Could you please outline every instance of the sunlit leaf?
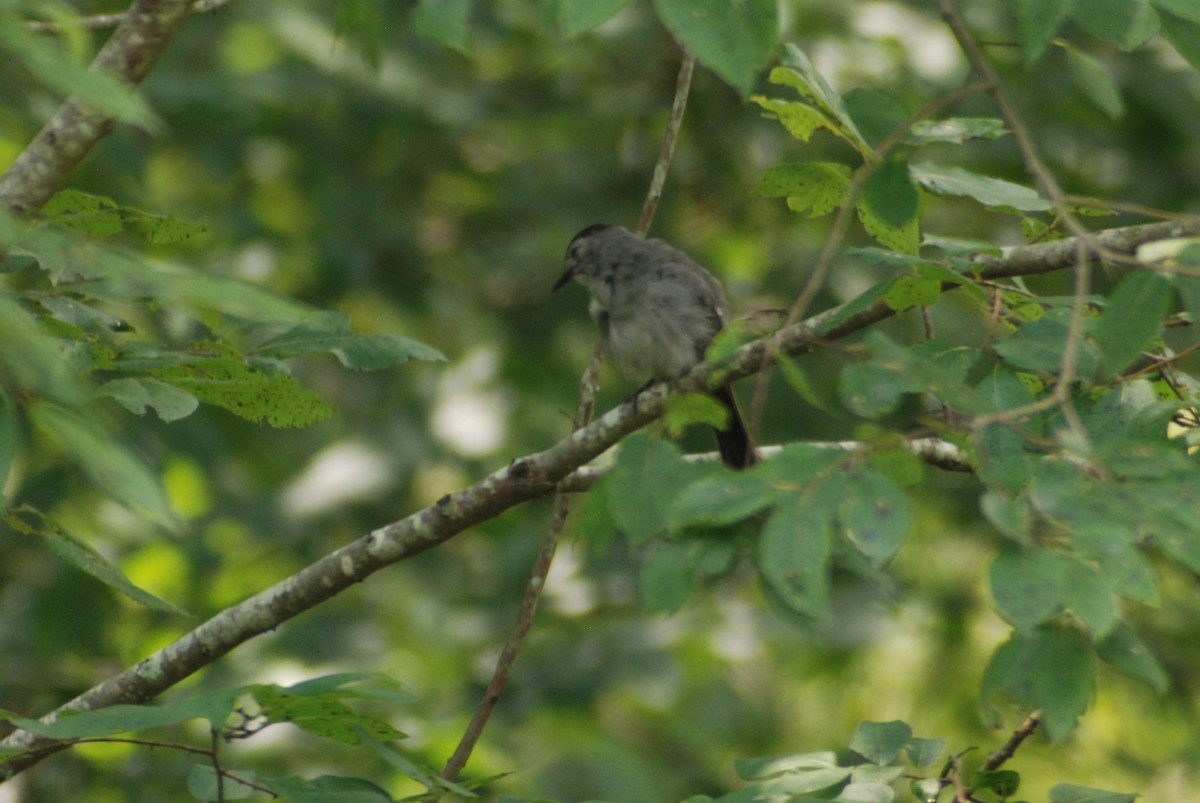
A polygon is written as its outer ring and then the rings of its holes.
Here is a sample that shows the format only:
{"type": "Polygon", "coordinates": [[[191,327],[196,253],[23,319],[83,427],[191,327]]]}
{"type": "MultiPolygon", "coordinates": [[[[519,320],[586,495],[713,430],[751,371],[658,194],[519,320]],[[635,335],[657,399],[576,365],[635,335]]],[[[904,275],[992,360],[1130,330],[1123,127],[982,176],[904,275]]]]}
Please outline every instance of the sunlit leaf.
{"type": "Polygon", "coordinates": [[[847,166],[836,163],[811,163],[779,165],[770,169],[759,178],[759,193],[765,197],[775,197],[786,196],[789,208],[797,212],[806,212],[811,217],[819,217],[835,210],[841,205],[849,186],[850,170],[847,166]]]}
{"type": "Polygon", "coordinates": [[[885,246],[902,254],[916,255],[919,251],[920,241],[920,218],[915,215],[899,226],[890,223],[877,215],[861,197],[856,206],[859,219],[867,233],[885,246]]]}

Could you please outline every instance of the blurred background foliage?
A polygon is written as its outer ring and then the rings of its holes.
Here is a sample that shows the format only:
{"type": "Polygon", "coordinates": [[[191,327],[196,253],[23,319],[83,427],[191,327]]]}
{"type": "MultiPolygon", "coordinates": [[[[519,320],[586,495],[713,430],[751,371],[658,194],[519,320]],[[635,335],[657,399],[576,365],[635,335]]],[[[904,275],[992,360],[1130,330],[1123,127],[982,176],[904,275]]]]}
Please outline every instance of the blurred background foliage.
{"type": "MultiPolygon", "coordinates": [[[[207,225],[207,235],[148,247],[150,254],[346,313],[357,333],[399,333],[439,348],[448,363],[409,363],[383,373],[351,373],[329,356],[299,359],[296,375],[336,406],[340,415],[304,430],[269,430],[209,406],[173,424],[119,413],[123,434],[158,466],[184,531],[168,537],[88,489],[45,442],[25,453],[6,492],[52,513],[148,590],[204,618],[286,576],[320,555],[564,436],[595,333],[578,292],[549,293],[571,234],[594,221],[634,224],[657,156],[681,54],[645,2],[634,2],[598,29],[570,39],[558,33],[543,4],[507,0],[474,4],[459,51],[416,34],[410,2],[380,2],[374,24],[345,25],[329,2],[238,0],[189,20],[143,88],[164,129],[118,127],[80,167],[71,185],[137,208],[207,225]]],[[[987,656],[1009,631],[988,603],[985,570],[1001,539],[979,515],[973,479],[930,470],[913,496],[917,526],[890,568],[891,590],[838,578],[834,622],[814,627],[767,604],[758,585],[738,572],[696,595],[671,617],[640,610],[636,555],[593,549],[579,531],[564,546],[513,682],[467,771],[473,778],[511,772],[488,790],[560,799],[670,799],[737,788],[733,758],[843,746],[858,720],[904,718],[923,736],[949,736],[951,749],[995,749],[1007,734],[984,728],[975,697],[987,656]]],[[[525,505],[387,571],[223,659],[183,688],[299,680],[332,671],[383,671],[403,681],[419,701],[390,713],[413,758],[440,769],[475,706],[508,631],[549,516],[547,502],[525,505]]],[[[1114,119],[1086,100],[1056,47],[1029,69],[1020,64],[1006,2],[966,8],[1060,181],[1071,192],[1194,214],[1200,211],[1200,78],[1163,42],[1125,54],[1080,30],[1070,34],[1116,76],[1125,112],[1114,119]]],[[[852,160],[848,147],[828,135],[803,145],[704,68],[697,71],[678,151],[654,230],[718,272],[737,312],[790,305],[828,231],[829,218],[808,220],[755,193],[758,175],[783,160],[852,160]]],[[[1167,696],[1105,672],[1096,703],[1070,744],[1052,749],[1037,738],[1017,756],[1027,799],[1059,781],[1139,791],[1152,800],[1180,800],[1199,786],[1200,601],[1194,577],[1163,566],[1164,607],[1125,613],[1144,622],[1173,683],[1167,696]]],[[[37,716],[178,636],[188,622],[133,605],[18,533],[0,531],[0,707],[37,716]]],[[[968,69],[930,2],[784,0],[780,38],[797,43],[842,93],[858,90],[861,108],[913,110],[962,84],[968,69]]],[[[186,799],[179,781],[191,759],[168,751],[93,745],[59,754],[0,791],[32,801],[186,799]]],[[[840,348],[804,358],[826,412],[801,403],[773,377],[760,442],[853,438],[858,424],[835,400],[840,348]]],[[[395,796],[418,790],[362,751],[338,752],[285,726],[231,750],[235,764],[383,778],[395,796]]],[[[0,163],[13,159],[61,99],[10,62],[0,83],[0,163]]],[[[1016,219],[984,214],[975,202],[940,201],[928,232],[1005,243],[1021,241],[1016,219]]],[[[1009,138],[930,154],[986,174],[1030,184],[1009,138]]],[[[876,280],[880,268],[840,257],[817,308],[843,302],[876,280]]],[[[623,400],[632,388],[606,371],[600,409],[623,400]]],[[[949,297],[937,308],[943,326],[970,325],[949,297]]],[[[994,116],[984,96],[958,103],[956,115],[994,116]]],[[[79,14],[114,10],[112,3],[75,1],[79,14]]],[[[909,316],[885,325],[900,335],[921,324],[909,316]]],[[[1039,286],[1069,291],[1069,276],[1050,276],[1039,286]]],[[[79,47],[83,64],[104,35],[79,47]]]]}

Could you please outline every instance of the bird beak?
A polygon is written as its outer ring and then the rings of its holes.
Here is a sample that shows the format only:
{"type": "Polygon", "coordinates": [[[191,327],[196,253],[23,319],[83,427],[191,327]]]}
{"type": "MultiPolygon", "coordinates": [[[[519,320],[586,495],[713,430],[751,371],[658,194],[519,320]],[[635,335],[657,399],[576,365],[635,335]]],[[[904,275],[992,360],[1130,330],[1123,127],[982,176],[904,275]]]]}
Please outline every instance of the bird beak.
{"type": "Polygon", "coordinates": [[[572,280],[575,276],[575,267],[566,269],[553,286],[552,291],[556,292],[572,280]]]}

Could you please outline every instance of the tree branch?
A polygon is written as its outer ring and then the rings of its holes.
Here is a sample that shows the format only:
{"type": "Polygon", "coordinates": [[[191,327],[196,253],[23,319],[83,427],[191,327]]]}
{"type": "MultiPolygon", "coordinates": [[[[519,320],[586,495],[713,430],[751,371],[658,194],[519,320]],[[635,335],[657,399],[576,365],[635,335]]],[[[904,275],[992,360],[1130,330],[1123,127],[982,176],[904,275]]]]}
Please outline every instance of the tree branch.
{"type": "MultiPolygon", "coordinates": [[[[251,638],[274,629],[295,616],[336,595],[387,566],[419,554],[516,505],[549,495],[567,475],[661,415],[668,396],[717,386],[758,372],[774,353],[798,354],[822,343],[846,337],[895,314],[882,300],[855,311],[848,305],[831,309],[744,346],[724,361],[702,364],[669,388],[660,383],[544,451],[523,457],[466,488],[442,497],[436,504],[374,531],[320,559],[290,577],[221,612],[167,646],[89,690],[43,718],[54,722],[64,711],[97,709],[115,704],[146,702],[251,638]]],[[[1066,267],[1076,243],[1072,239],[1008,249],[1002,256],[980,257],[978,277],[984,279],[1051,272],[1066,267]]],[[[1118,252],[1132,254],[1139,245],[1159,239],[1200,234],[1200,218],[1099,232],[1093,235],[1118,252]]],[[[0,763],[0,774],[8,778],[66,746],[19,729],[0,742],[0,746],[30,750],[0,763]]]]}
{"type": "MultiPolygon", "coordinates": [[[[63,21],[55,20],[33,20],[25,23],[26,29],[34,33],[53,34],[72,28],[96,31],[116,27],[129,16],[129,12],[88,15],[63,21]]],[[[214,11],[233,1],[231,0],[192,0],[192,13],[202,13],[214,11]]]]}
{"type": "MultiPolygon", "coordinates": [[[[82,159],[112,128],[113,118],[72,96],[62,104],[0,179],[0,202],[22,215],[35,215],[50,197],[64,186],[82,159]]],[[[141,84],[191,11],[192,0],[136,0],[113,34],[100,50],[91,66],[91,70],[109,75],[132,88],[141,84]]]]}

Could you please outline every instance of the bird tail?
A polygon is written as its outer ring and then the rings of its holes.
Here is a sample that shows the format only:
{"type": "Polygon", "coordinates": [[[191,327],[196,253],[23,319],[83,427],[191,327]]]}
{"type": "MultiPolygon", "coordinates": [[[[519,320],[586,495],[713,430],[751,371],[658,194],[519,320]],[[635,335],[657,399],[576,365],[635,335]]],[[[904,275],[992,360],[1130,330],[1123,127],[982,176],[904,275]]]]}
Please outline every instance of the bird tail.
{"type": "Polygon", "coordinates": [[[729,410],[729,420],[725,429],[714,430],[719,451],[723,461],[733,469],[744,469],[754,464],[758,458],[731,388],[727,385],[713,391],[713,396],[729,410]]]}

